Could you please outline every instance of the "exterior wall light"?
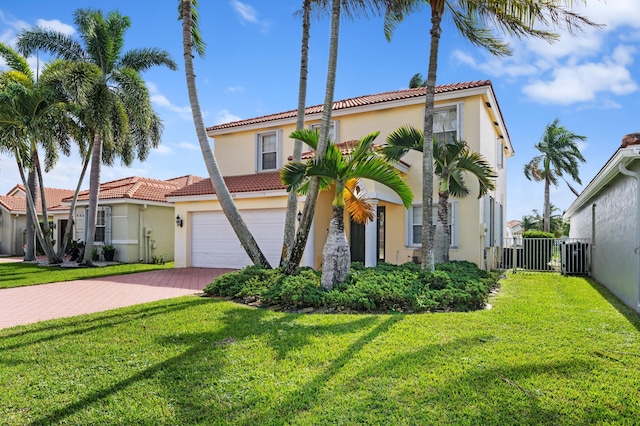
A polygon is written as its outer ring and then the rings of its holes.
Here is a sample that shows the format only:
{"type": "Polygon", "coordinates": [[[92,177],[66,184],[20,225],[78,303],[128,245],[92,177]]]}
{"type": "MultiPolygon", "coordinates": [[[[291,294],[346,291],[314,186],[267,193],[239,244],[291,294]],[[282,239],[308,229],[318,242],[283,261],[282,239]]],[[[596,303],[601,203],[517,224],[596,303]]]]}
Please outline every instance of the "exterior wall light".
{"type": "Polygon", "coordinates": [[[176,217],[176,225],[181,228],[183,227],[183,220],[178,214],[176,217]]]}

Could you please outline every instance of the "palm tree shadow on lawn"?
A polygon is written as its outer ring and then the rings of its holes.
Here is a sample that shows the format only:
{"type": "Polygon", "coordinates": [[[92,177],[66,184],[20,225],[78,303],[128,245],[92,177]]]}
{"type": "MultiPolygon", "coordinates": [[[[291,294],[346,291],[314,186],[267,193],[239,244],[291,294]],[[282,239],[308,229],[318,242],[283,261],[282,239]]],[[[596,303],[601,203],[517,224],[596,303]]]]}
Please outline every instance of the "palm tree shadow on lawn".
{"type": "MultiPolygon", "coordinates": [[[[158,337],[160,345],[185,347],[184,352],[147,368],[106,388],[96,390],[70,404],[33,421],[33,424],[48,424],[58,422],[85,410],[98,408],[102,401],[142,381],[155,380],[160,382],[159,388],[171,398],[177,422],[185,424],[206,420],[257,415],[242,404],[225,410],[225,404],[211,404],[211,396],[207,391],[224,379],[225,352],[233,350],[234,346],[239,343],[252,345],[262,336],[268,336],[267,341],[274,354],[274,363],[280,362],[323,335],[344,336],[369,328],[374,328],[353,342],[349,348],[323,368],[324,372],[314,377],[307,384],[303,383],[283,401],[260,415],[260,419],[250,418],[250,422],[281,418],[283,410],[291,411],[291,407],[298,407],[296,411],[313,404],[324,383],[339,372],[344,365],[359,351],[370,342],[404,317],[400,315],[386,318],[370,316],[352,319],[345,315],[345,321],[326,325],[307,324],[297,322],[304,314],[282,314],[260,309],[242,307],[227,310],[221,320],[222,326],[214,332],[188,333],[158,337]]],[[[257,384],[262,371],[251,371],[249,364],[243,373],[247,373],[247,388],[257,384]]],[[[219,300],[202,299],[206,303],[227,303],[219,300]]]]}

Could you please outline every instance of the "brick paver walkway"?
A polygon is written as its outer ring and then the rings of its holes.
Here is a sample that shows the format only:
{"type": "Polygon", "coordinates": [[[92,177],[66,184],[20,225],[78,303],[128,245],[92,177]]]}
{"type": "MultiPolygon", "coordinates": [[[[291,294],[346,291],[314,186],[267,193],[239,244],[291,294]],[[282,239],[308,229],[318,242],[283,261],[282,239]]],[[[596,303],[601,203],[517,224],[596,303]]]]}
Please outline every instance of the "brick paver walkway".
{"type": "Polygon", "coordinates": [[[39,321],[72,316],[100,311],[169,298],[198,293],[209,283],[223,273],[231,269],[179,268],[100,278],[5,289],[0,289],[0,329],[39,321]]]}

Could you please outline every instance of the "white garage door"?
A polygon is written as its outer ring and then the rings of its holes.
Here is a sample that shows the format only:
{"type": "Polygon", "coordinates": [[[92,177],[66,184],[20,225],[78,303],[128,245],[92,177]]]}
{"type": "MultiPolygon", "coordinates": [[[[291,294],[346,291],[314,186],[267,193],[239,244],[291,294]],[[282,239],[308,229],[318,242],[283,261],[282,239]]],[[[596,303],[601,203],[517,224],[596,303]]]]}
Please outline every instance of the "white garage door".
{"type": "MultiPolygon", "coordinates": [[[[253,264],[243,248],[223,212],[194,212],[191,216],[191,266],[199,267],[241,268],[253,264]]],[[[242,210],[240,213],[264,254],[273,267],[278,265],[282,248],[282,242],[286,209],[262,209],[260,210],[242,210]]]]}

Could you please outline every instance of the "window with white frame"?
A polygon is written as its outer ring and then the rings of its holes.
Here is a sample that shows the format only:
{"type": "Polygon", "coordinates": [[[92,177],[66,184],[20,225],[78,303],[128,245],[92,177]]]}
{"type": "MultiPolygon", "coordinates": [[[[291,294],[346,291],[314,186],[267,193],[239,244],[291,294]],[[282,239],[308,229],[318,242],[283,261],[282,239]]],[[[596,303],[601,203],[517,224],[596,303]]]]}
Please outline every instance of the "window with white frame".
{"type": "MultiPolygon", "coordinates": [[[[94,238],[94,242],[98,243],[111,244],[111,207],[107,206],[99,206],[97,209],[96,224],[94,238]]],[[[85,234],[84,239],[87,239],[86,231],[88,227],[88,209],[85,209],[85,234]]]]}
{"type": "Polygon", "coordinates": [[[497,168],[499,169],[503,169],[504,165],[504,148],[502,142],[503,139],[501,137],[497,139],[497,168]]]}
{"type": "Polygon", "coordinates": [[[459,130],[458,109],[458,105],[447,107],[434,110],[433,125],[433,130],[434,136],[438,142],[451,142],[455,139],[459,139],[459,130]]]}
{"type": "MultiPolygon", "coordinates": [[[[408,224],[407,241],[407,246],[420,246],[422,242],[422,205],[414,205],[409,210],[407,224],[408,224]]],[[[449,203],[448,217],[449,215],[450,243],[450,247],[458,247],[458,200],[451,200],[449,203]]],[[[435,225],[439,217],[437,215],[438,207],[436,203],[432,204],[433,222],[435,225]]]]}
{"type": "MultiPolygon", "coordinates": [[[[330,140],[335,143],[338,143],[338,122],[333,120],[330,124],[329,135],[330,140]]],[[[317,124],[312,124],[308,127],[313,130],[317,130],[319,135],[321,124],[322,123],[315,123],[317,124]]]]}
{"type": "Polygon", "coordinates": [[[280,131],[273,131],[271,132],[260,133],[256,135],[256,150],[257,154],[256,159],[256,171],[266,171],[279,169],[281,165],[281,138],[280,131]]]}

